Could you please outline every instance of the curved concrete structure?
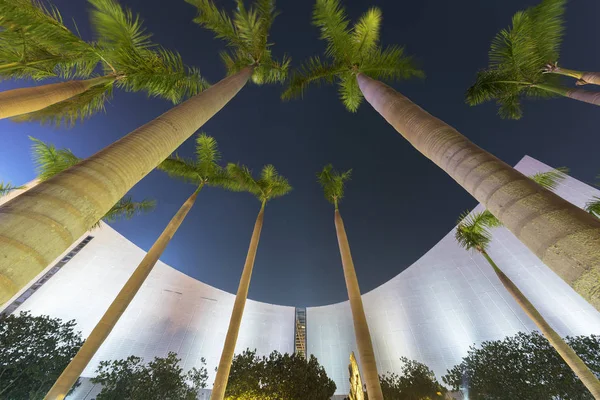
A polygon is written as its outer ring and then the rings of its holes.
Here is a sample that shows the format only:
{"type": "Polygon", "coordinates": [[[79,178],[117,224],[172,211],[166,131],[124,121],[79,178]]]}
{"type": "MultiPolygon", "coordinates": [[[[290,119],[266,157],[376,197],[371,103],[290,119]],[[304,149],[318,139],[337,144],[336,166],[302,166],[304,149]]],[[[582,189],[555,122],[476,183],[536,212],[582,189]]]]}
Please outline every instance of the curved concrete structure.
{"type": "MultiPolygon", "coordinates": [[[[506,292],[485,260],[477,254],[468,253],[455,243],[453,230],[420,259],[391,280],[363,296],[364,305],[371,331],[379,372],[399,372],[401,365],[399,358],[404,356],[424,362],[440,376],[462,359],[470,345],[536,329],[506,292]]],[[[156,356],[164,356],[169,351],[177,352],[185,369],[200,365],[200,358],[206,358],[210,383],[214,378],[214,370],[218,362],[235,296],[190,278],[160,261],[133,302],[82,376],[91,377],[100,360],[123,358],[133,354],[149,360],[156,356]]],[[[89,333],[129,275],[145,253],[107,225],[90,234],[95,237],[17,309],[69,319],[75,319],[84,336],[89,333]]],[[[528,297],[562,336],[600,334],[600,314],[539,260],[508,231],[502,228],[495,231],[490,253],[497,263],[528,297]]],[[[306,351],[317,357],[337,386],[337,394],[348,394],[348,365],[350,351],[357,353],[349,303],[306,308],[306,351]]],[[[273,351],[294,352],[295,308],[248,300],[235,352],[255,347],[260,355],[273,351]]],[[[600,191],[568,177],[556,190],[559,195],[581,207],[594,196],[600,196],[600,191]]],[[[526,156],[516,167],[528,176],[551,168],[526,156]]],[[[85,398],[82,389],[78,398],[85,398]]]]}

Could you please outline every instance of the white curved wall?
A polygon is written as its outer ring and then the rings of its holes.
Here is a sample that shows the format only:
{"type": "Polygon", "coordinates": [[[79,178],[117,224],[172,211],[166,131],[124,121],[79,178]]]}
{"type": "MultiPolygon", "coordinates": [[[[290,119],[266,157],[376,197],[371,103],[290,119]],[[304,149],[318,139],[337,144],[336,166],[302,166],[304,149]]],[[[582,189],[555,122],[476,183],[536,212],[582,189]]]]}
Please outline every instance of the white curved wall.
{"type": "MultiPolygon", "coordinates": [[[[456,244],[453,230],[426,254],[406,270],[381,286],[362,296],[373,342],[379,373],[397,372],[401,369],[400,357],[404,356],[424,362],[440,377],[450,368],[458,363],[472,344],[535,329],[534,325],[504,289],[486,260],[480,255],[467,252],[456,244]]],[[[494,237],[489,254],[562,336],[600,334],[600,314],[546,266],[505,228],[494,230],[494,237]]],[[[349,389],[347,364],[350,351],[357,353],[349,303],[307,308],[307,352],[315,355],[338,386],[337,393],[347,393],[349,389]]],[[[569,177],[555,190],[558,194],[580,208],[594,196],[600,196],[600,191],[569,177]]],[[[526,156],[515,167],[527,176],[552,169],[546,165],[526,156]]],[[[346,217],[346,224],[352,224],[352,217],[346,217]]],[[[357,265],[357,269],[369,266],[357,265]]],[[[398,251],[403,250],[398,243],[398,251]]]]}
{"type": "MultiPolygon", "coordinates": [[[[156,356],[164,356],[170,351],[177,352],[185,369],[200,366],[200,357],[206,359],[210,382],[212,382],[225,338],[235,296],[207,285],[188,276],[159,261],[146,281],[106,341],[83,373],[82,377],[92,377],[100,360],[125,358],[130,355],[140,356],[149,361],[156,356]]],[[[35,314],[46,314],[66,320],[75,319],[84,337],[88,335],[132,272],[144,256],[144,252],[104,223],[102,228],[91,232],[94,239],[21,306],[16,311],[28,310],[35,314]]],[[[260,354],[268,354],[273,350],[290,353],[294,351],[294,308],[269,304],[248,300],[246,307],[235,352],[256,348],[260,354]]]]}
{"type": "MultiPolygon", "coordinates": [[[[455,243],[452,231],[418,261],[388,282],[363,296],[380,373],[400,371],[400,357],[404,356],[424,362],[440,376],[462,359],[470,345],[534,329],[533,325],[505,291],[483,258],[465,251],[455,243]]],[[[181,358],[185,369],[198,366],[201,357],[205,357],[212,384],[233,305],[234,296],[191,278],[160,262],[82,376],[91,377],[100,360],[123,358],[133,354],[149,359],[175,350],[181,358]]],[[[86,337],[145,253],[107,225],[92,233],[95,238],[18,309],[77,321],[79,328],[86,337]]],[[[600,314],[543,264],[505,229],[497,229],[489,252],[499,265],[530,299],[561,335],[600,334],[600,314]]],[[[316,355],[338,387],[336,394],[348,393],[348,363],[351,350],[357,354],[349,305],[345,303],[307,308],[307,352],[316,355]]],[[[248,300],[236,352],[255,347],[261,355],[273,351],[294,352],[294,308],[268,304],[248,300]]],[[[557,190],[559,195],[580,207],[600,192],[569,177],[557,190]]],[[[527,175],[551,168],[526,156],[516,167],[527,175]]],[[[352,224],[352,216],[347,216],[346,224],[352,224]]]]}

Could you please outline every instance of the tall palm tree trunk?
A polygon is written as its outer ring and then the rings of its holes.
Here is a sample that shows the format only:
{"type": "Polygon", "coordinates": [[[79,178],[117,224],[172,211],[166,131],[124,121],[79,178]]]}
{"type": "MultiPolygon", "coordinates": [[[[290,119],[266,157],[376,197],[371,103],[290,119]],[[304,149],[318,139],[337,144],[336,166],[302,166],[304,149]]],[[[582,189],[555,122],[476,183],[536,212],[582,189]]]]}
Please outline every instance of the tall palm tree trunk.
{"type": "Polygon", "coordinates": [[[84,80],[76,80],[27,88],[21,88],[0,92],[0,119],[8,118],[41,110],[47,107],[63,101],[80,94],[97,85],[116,80],[114,76],[105,76],[84,80]]]}
{"type": "Polygon", "coordinates": [[[139,128],[89,158],[29,190],[25,196],[19,196],[0,207],[0,299],[1,304],[7,300],[99,220],[140,180],[165,159],[241,90],[251,75],[253,69],[247,68],[225,79],[203,92],[193,97],[139,128]]]}
{"type": "Polygon", "coordinates": [[[252,235],[250,244],[235,300],[223,349],[217,371],[210,399],[213,400],[223,400],[225,393],[232,361],[247,297],[254,264],[262,228],[263,224],[265,203],[263,203],[257,217],[252,235]]]}
{"type": "Polygon", "coordinates": [[[352,313],[355,334],[361,366],[367,389],[368,398],[371,400],[383,400],[383,396],[381,387],[371,338],[363,306],[361,295],[357,278],[343,221],[340,213],[337,208],[335,211],[335,224],[340,251],[347,290],[352,313]]]}
{"type": "Polygon", "coordinates": [[[92,358],[108,336],[139,290],[195,202],[201,187],[199,187],[183,204],[155,242],[111,304],[85,341],[83,345],[59,377],[45,397],[44,400],[60,400],[64,399],[92,358]]]}
{"type": "Polygon", "coordinates": [[[565,87],[561,87],[552,85],[539,84],[535,84],[534,87],[558,94],[569,98],[584,102],[591,104],[600,106],[600,92],[592,92],[581,89],[570,89],[565,87]]]}
{"type": "Polygon", "coordinates": [[[589,214],[540,186],[496,157],[475,145],[453,128],[431,115],[402,95],[383,83],[358,73],[357,79],[365,98],[394,128],[418,150],[445,171],[493,214],[522,242],[548,266],[597,309],[600,310],[600,221],[589,214]]]}
{"type": "Polygon", "coordinates": [[[578,80],[576,85],[582,85],[589,84],[600,85],[600,72],[589,72],[573,70],[555,66],[551,66],[549,72],[555,74],[572,77],[578,80]]]}
{"type": "Polygon", "coordinates": [[[16,197],[30,189],[40,183],[40,180],[37,178],[35,178],[18,189],[16,189],[8,193],[7,195],[0,197],[0,205],[1,205],[16,197]]]}
{"type": "Polygon", "coordinates": [[[533,305],[511,280],[498,267],[485,250],[481,252],[493,268],[500,281],[514,299],[534,323],[567,364],[595,398],[600,400],[600,381],[575,352],[545,320],[533,305]]]}

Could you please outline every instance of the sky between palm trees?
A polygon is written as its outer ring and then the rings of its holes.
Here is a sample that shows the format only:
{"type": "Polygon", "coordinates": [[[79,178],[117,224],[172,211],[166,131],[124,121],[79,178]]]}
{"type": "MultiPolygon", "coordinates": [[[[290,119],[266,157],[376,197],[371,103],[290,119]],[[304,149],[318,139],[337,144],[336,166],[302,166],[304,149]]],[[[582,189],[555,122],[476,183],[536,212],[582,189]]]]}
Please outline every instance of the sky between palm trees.
{"type": "MultiPolygon", "coordinates": [[[[354,169],[341,206],[362,292],[369,291],[401,272],[438,241],[454,226],[456,216],[476,202],[432,163],[419,155],[365,103],[355,115],[347,112],[339,100],[334,86],[306,91],[303,101],[280,102],[281,87],[249,85],[219,114],[202,128],[217,140],[225,162],[242,162],[258,173],[263,164],[273,164],[294,188],[293,192],[268,206],[249,295],[251,299],[291,305],[318,305],[342,301],[347,298],[332,219],[331,205],[326,202],[314,175],[330,162],[341,170],[354,169]]],[[[437,0],[414,2],[346,0],[347,13],[353,20],[374,4],[383,10],[382,44],[405,44],[407,53],[414,56],[428,77],[393,85],[410,98],[455,127],[478,144],[513,165],[526,153],[552,166],[569,166],[574,177],[591,183],[600,170],[598,161],[600,112],[594,106],[562,99],[527,102],[527,112],[521,121],[499,120],[494,103],[471,108],[464,103],[464,92],[472,83],[477,70],[486,66],[490,41],[517,10],[536,4],[538,0],[479,1],[448,2],[437,0]]],[[[234,294],[236,288],[259,204],[248,194],[212,190],[204,193],[161,259],[195,278],[234,294]]],[[[69,130],[0,121],[0,179],[20,185],[34,178],[28,134],[86,157],[170,108],[168,101],[146,98],[145,94],[119,93],[107,106],[107,112],[69,130]]],[[[166,2],[155,0],[120,0],[122,4],[141,14],[155,42],[179,52],[187,64],[199,67],[204,76],[214,83],[225,74],[217,53],[225,46],[193,22],[195,9],[181,0],[166,2]]],[[[130,191],[135,198],[156,198],[157,206],[155,212],[111,225],[146,251],[184,200],[190,195],[191,186],[168,178],[165,174],[156,170],[130,191]]],[[[313,1],[278,1],[282,12],[273,25],[271,40],[276,43],[275,55],[291,54],[293,67],[310,56],[321,54],[325,45],[319,38],[319,31],[310,24],[313,1]]],[[[600,71],[600,53],[591,51],[600,32],[594,17],[600,14],[600,2],[570,2],[566,13],[567,31],[561,54],[563,64],[590,71],[600,71]]],[[[91,38],[85,1],[55,0],[66,21],[75,18],[84,38],[91,38]]],[[[182,156],[192,156],[196,144],[193,137],[177,152],[182,156]]],[[[0,82],[0,90],[25,86],[22,82],[0,82]]]]}

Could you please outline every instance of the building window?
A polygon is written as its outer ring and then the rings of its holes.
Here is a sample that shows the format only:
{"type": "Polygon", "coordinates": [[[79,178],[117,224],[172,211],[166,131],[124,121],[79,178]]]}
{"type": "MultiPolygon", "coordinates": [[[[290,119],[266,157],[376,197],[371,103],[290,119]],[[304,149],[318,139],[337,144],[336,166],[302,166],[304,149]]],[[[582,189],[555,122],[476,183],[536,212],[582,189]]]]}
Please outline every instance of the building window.
{"type": "Polygon", "coordinates": [[[51,278],[67,263],[89,243],[93,238],[93,236],[87,236],[64,257],[51,268],[38,280],[34,283],[15,300],[2,311],[1,315],[7,315],[11,314],[39,289],[39,288],[51,278]]]}

